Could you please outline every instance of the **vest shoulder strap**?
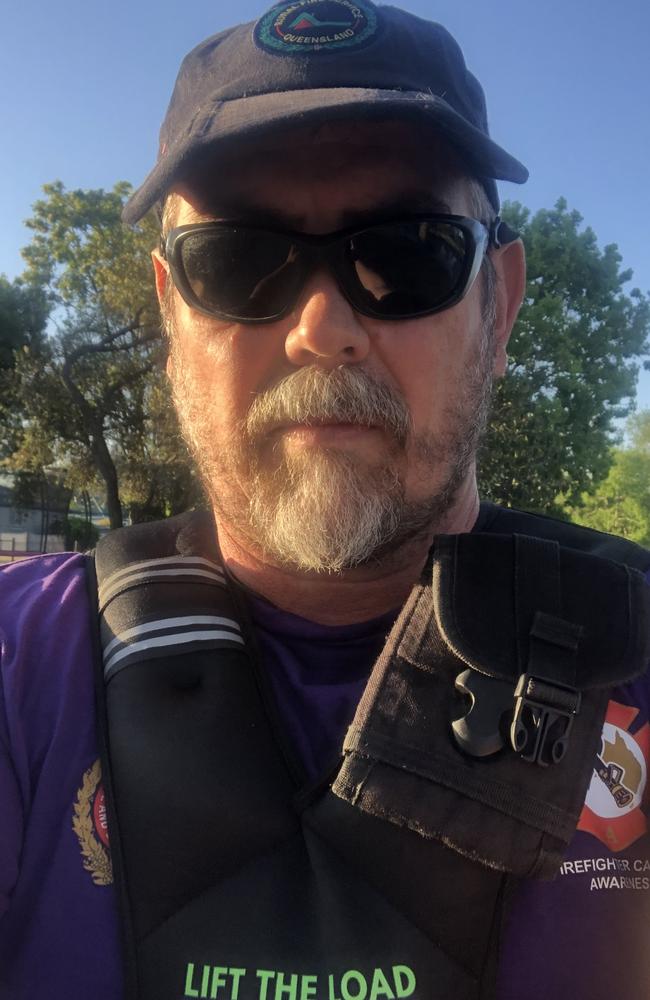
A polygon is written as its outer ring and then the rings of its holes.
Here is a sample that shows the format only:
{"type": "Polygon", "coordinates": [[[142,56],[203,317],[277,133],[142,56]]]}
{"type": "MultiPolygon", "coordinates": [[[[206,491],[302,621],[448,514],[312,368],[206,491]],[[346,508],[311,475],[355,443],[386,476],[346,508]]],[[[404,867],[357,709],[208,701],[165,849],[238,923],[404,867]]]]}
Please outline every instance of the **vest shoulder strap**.
{"type": "Polygon", "coordinates": [[[515,533],[557,541],[560,545],[586,552],[627,565],[643,572],[650,570],[650,551],[635,543],[623,538],[548,516],[499,506],[485,500],[481,505],[479,527],[481,531],[493,533],[515,533]]]}

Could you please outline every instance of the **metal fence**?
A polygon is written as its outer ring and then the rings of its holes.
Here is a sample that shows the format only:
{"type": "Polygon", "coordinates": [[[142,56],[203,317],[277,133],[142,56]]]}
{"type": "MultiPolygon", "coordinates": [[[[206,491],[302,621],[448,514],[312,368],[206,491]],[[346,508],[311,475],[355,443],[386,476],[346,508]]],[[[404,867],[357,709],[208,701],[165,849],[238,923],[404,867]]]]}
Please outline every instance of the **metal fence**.
{"type": "MultiPolygon", "coordinates": [[[[42,538],[40,534],[31,532],[12,532],[8,533],[0,533],[0,556],[11,561],[41,552],[42,538]]],[[[46,542],[46,552],[60,552],[64,550],[63,537],[56,535],[49,535],[46,542]]]]}

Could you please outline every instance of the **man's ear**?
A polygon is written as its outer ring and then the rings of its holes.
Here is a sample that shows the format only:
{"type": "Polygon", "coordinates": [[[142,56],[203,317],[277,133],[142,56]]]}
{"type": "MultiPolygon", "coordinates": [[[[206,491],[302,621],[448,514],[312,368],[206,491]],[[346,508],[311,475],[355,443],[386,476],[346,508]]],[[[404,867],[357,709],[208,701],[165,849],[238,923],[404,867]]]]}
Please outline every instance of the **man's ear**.
{"type": "MultiPolygon", "coordinates": [[[[161,317],[164,316],[164,298],[167,287],[167,283],[170,279],[166,263],[157,249],[153,249],[151,255],[155,277],[155,283],[158,301],[161,311],[161,317]]],[[[169,350],[167,354],[166,369],[167,375],[170,376],[170,367],[171,363],[169,350]]],[[[168,347],[168,339],[166,335],[164,340],[168,347]]]]}
{"type": "Polygon", "coordinates": [[[518,239],[491,252],[490,256],[495,269],[497,281],[496,290],[496,318],[494,332],[494,363],[493,372],[495,377],[500,378],[505,374],[507,363],[507,344],[525,294],[526,280],[525,252],[522,240],[518,239]]]}
{"type": "Polygon", "coordinates": [[[169,276],[167,265],[157,249],[151,251],[151,256],[154,269],[156,290],[159,303],[162,306],[169,276]]]}

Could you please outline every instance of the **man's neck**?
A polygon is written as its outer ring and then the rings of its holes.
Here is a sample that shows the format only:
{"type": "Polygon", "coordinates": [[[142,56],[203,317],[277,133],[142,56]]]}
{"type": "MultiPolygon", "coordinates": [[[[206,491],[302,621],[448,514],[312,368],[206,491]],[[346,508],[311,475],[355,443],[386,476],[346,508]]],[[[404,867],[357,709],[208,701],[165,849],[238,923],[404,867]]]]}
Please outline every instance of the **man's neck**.
{"type": "Polygon", "coordinates": [[[267,561],[249,545],[241,542],[216,515],[221,553],[228,570],[243,584],[280,608],[316,623],[331,625],[340,625],[366,621],[402,606],[422,572],[435,534],[461,533],[471,530],[478,516],[479,500],[474,483],[473,488],[463,491],[440,524],[432,525],[427,533],[410,540],[384,558],[337,574],[305,572],[267,561]]]}

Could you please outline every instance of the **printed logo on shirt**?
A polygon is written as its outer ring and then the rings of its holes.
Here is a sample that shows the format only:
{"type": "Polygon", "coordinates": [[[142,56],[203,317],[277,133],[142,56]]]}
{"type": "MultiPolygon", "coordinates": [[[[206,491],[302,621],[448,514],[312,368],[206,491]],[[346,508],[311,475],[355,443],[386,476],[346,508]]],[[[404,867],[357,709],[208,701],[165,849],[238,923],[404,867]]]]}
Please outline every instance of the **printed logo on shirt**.
{"type": "Polygon", "coordinates": [[[84,773],[82,783],[77,793],[73,811],[72,828],[79,841],[84,869],[90,873],[95,884],[102,886],[111,884],[113,880],[112,868],[109,850],[109,842],[104,790],[101,780],[101,763],[97,759],[92,766],[84,773]]]}
{"type": "Polygon", "coordinates": [[[602,733],[600,750],[597,754],[594,770],[579,823],[577,828],[598,837],[613,852],[621,851],[647,833],[647,820],[641,808],[646,789],[648,762],[650,755],[650,726],[647,722],[632,731],[639,712],[638,708],[610,701],[602,733]]]}

